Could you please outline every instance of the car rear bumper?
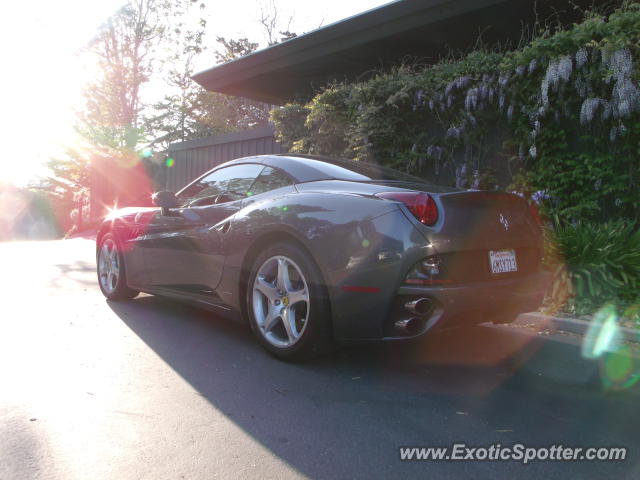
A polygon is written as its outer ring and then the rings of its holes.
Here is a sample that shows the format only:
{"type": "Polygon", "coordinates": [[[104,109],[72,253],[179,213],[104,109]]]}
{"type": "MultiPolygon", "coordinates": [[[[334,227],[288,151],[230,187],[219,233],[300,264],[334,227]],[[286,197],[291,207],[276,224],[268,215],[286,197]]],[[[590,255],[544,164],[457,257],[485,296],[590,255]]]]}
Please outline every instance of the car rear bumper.
{"type": "Polygon", "coordinates": [[[383,328],[385,339],[415,338],[423,335],[434,328],[458,326],[468,324],[475,324],[493,321],[497,323],[510,321],[522,313],[537,310],[542,302],[549,283],[549,275],[545,272],[540,272],[523,277],[454,286],[431,287],[415,286],[403,286],[399,288],[392,312],[383,328]],[[428,314],[418,318],[421,327],[411,334],[399,332],[394,327],[396,321],[415,316],[405,308],[405,303],[420,298],[428,298],[434,305],[428,314]]]}

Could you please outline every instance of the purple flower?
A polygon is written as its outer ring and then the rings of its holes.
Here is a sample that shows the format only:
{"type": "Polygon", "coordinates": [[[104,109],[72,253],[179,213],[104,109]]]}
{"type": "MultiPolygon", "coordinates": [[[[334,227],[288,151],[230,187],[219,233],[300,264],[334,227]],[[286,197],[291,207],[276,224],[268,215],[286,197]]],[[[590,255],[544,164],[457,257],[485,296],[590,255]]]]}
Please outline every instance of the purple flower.
{"type": "Polygon", "coordinates": [[[584,47],[577,51],[575,58],[576,58],[576,64],[578,68],[581,68],[587,63],[588,59],[588,53],[587,49],[584,47]]]}
{"type": "Polygon", "coordinates": [[[541,190],[534,192],[532,195],[532,199],[535,203],[539,204],[544,201],[550,199],[550,196],[546,190],[541,190]]]}

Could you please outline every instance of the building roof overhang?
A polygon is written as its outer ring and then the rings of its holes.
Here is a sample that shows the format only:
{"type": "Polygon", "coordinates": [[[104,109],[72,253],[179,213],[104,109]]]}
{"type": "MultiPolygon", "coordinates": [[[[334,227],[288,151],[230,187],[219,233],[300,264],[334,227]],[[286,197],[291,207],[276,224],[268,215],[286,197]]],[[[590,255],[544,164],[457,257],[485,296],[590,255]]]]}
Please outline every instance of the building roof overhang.
{"type": "Polygon", "coordinates": [[[315,90],[331,81],[354,80],[399,63],[404,59],[432,64],[451,52],[469,51],[481,41],[488,45],[501,44],[515,46],[536,22],[553,14],[567,24],[580,17],[575,5],[591,4],[592,0],[572,2],[553,0],[538,3],[531,0],[403,0],[394,2],[335,23],[249,55],[198,73],[192,78],[206,89],[274,104],[282,104],[293,99],[310,96],[315,90]]]}

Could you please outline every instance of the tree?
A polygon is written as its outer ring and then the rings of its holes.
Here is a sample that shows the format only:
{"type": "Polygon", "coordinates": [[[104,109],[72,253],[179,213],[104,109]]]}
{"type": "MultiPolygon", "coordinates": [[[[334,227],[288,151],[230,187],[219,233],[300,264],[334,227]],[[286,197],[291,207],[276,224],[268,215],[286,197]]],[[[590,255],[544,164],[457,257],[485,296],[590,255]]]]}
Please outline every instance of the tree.
{"type": "MultiPolygon", "coordinates": [[[[89,186],[89,165],[105,173],[105,182],[123,168],[145,170],[138,151],[145,137],[140,122],[145,107],[142,98],[144,88],[158,69],[166,61],[164,52],[167,42],[175,42],[183,35],[182,27],[195,0],[130,0],[105,22],[96,35],[82,52],[83,57],[97,66],[94,80],[84,89],[85,107],[78,114],[78,121],[75,127],[82,139],[83,146],[73,149],[68,149],[63,156],[51,160],[48,165],[52,174],[43,179],[37,187],[48,192],[59,201],[67,203],[72,199],[78,200],[89,186]]],[[[114,184],[118,179],[111,179],[114,184]]]]}
{"type": "Polygon", "coordinates": [[[77,149],[67,148],[63,155],[50,159],[46,164],[51,174],[30,187],[30,190],[44,194],[48,197],[48,202],[53,210],[57,212],[59,226],[65,231],[71,225],[69,214],[72,214],[74,222],[79,225],[88,214],[89,189],[90,181],[90,172],[86,155],[77,149]],[[62,212],[66,212],[65,216],[62,212]]]}
{"type": "Polygon", "coordinates": [[[140,92],[142,85],[149,81],[154,65],[153,53],[166,31],[164,20],[168,6],[158,0],[131,0],[107,21],[86,49],[86,53],[97,59],[98,73],[96,80],[85,89],[86,106],[85,110],[80,116],[80,123],[77,128],[92,146],[111,156],[115,153],[127,154],[136,148],[140,134],[138,124],[141,109],[140,92]]]}
{"type": "Polygon", "coordinates": [[[219,36],[215,39],[223,48],[216,50],[215,54],[216,62],[219,64],[225,63],[248,55],[256,51],[259,45],[258,43],[251,42],[246,38],[241,38],[237,40],[229,39],[219,36]]]}
{"type": "Polygon", "coordinates": [[[277,8],[274,0],[269,0],[261,5],[259,22],[264,28],[268,45],[272,46],[285,41],[297,37],[296,33],[291,32],[291,25],[293,21],[293,15],[289,16],[285,27],[280,22],[280,13],[277,8]],[[277,37],[279,33],[280,38],[277,37]]]}
{"type": "MultiPolygon", "coordinates": [[[[206,20],[202,17],[188,25],[184,23],[173,31],[180,34],[172,38],[167,44],[168,55],[164,63],[163,81],[166,92],[161,99],[151,105],[143,117],[143,125],[148,146],[153,150],[166,151],[169,144],[178,141],[184,141],[190,138],[211,135],[217,132],[213,129],[198,121],[198,97],[200,88],[192,79],[194,58],[204,51],[203,40],[206,24],[206,20]]],[[[199,9],[204,10],[205,6],[202,2],[199,9]]]]}
{"type": "MultiPolygon", "coordinates": [[[[156,167],[165,157],[169,144],[219,133],[262,126],[268,124],[270,106],[260,102],[205,91],[191,79],[195,57],[204,51],[203,40],[206,22],[194,13],[194,8],[205,9],[205,3],[198,0],[128,0],[126,4],[105,22],[83,53],[86,58],[95,60],[96,72],[94,79],[84,90],[85,107],[78,115],[76,129],[83,139],[83,147],[68,149],[65,155],[49,161],[50,175],[37,186],[65,205],[81,202],[89,186],[89,165],[102,174],[102,180],[114,193],[112,200],[118,202],[118,193],[133,189],[143,195],[148,186],[131,189],[124,187],[131,178],[152,178],[162,170],[156,167]],[[149,105],[152,79],[164,92],[163,98],[149,105]]],[[[220,46],[214,55],[216,62],[223,63],[250,54],[258,48],[258,44],[243,38],[235,40],[216,37],[220,46]]],[[[286,28],[281,34],[281,40],[295,36],[286,28]]],[[[274,20],[266,25],[278,25],[277,12],[272,4],[274,20]]],[[[277,29],[270,33],[270,45],[277,41],[273,34],[277,29]]],[[[270,22],[264,14],[263,22],[270,22]]],[[[131,199],[120,199],[128,203],[131,199]]]]}
{"type": "MultiPolygon", "coordinates": [[[[165,82],[173,88],[173,93],[165,95],[163,99],[153,105],[153,110],[144,120],[145,128],[151,138],[149,144],[161,157],[171,143],[223,133],[262,126],[268,124],[270,106],[261,102],[206,91],[192,80],[193,70],[193,59],[196,54],[205,49],[199,42],[197,47],[182,45],[180,49],[183,54],[175,57],[183,62],[174,64],[167,74],[165,82]]],[[[258,48],[258,44],[251,42],[246,38],[236,39],[227,39],[223,37],[216,37],[220,47],[214,53],[217,63],[221,64],[252,53],[258,48]]]]}
{"type": "MultiPolygon", "coordinates": [[[[222,126],[226,131],[241,130],[267,125],[269,120],[270,105],[259,101],[201,90],[199,96],[200,106],[204,115],[203,120],[206,124],[217,118],[218,125],[222,120],[222,126]]],[[[250,41],[246,38],[241,38],[237,40],[228,40],[223,37],[217,37],[217,42],[222,46],[215,53],[217,63],[221,64],[249,55],[257,50],[258,44],[250,41]]]]}
{"type": "MultiPolygon", "coordinates": [[[[207,49],[203,44],[203,32],[187,30],[174,46],[174,53],[171,57],[172,64],[165,77],[165,82],[172,90],[155,103],[144,119],[144,126],[149,138],[149,146],[154,152],[157,159],[166,158],[166,151],[171,143],[228,132],[268,125],[271,106],[265,103],[204,90],[192,80],[194,57],[207,49]]],[[[286,26],[282,26],[280,13],[272,0],[262,5],[258,21],[264,28],[268,45],[272,46],[297,36],[289,30],[294,16],[289,17],[286,26]]],[[[258,50],[259,44],[246,38],[233,39],[217,36],[216,40],[219,46],[214,52],[215,63],[222,64],[248,55],[258,50]]],[[[204,28],[205,22],[201,20],[200,26],[204,28]]]]}
{"type": "MultiPolygon", "coordinates": [[[[209,136],[222,133],[268,125],[271,105],[248,99],[206,91],[192,80],[194,58],[206,50],[203,41],[205,22],[202,19],[195,29],[185,29],[173,45],[173,53],[170,57],[170,65],[163,79],[169,90],[144,116],[144,129],[148,138],[148,145],[154,152],[154,157],[158,160],[165,158],[168,147],[171,143],[209,136]]],[[[270,46],[297,36],[289,30],[293,17],[290,17],[285,27],[280,26],[280,15],[273,1],[262,6],[259,21],[265,29],[267,41],[270,46]]],[[[215,63],[222,64],[248,55],[258,50],[259,44],[246,38],[233,39],[217,36],[216,40],[219,46],[214,52],[215,63]]]]}

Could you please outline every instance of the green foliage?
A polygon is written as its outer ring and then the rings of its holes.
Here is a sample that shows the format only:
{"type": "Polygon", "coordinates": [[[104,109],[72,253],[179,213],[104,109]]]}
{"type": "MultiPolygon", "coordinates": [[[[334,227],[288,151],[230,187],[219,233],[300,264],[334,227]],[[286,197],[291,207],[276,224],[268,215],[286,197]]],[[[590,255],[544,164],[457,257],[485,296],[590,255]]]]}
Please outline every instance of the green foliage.
{"type": "Polygon", "coordinates": [[[544,203],[544,208],[549,217],[557,216],[561,218],[597,221],[604,221],[610,218],[633,218],[640,207],[640,196],[632,185],[630,172],[639,170],[636,156],[621,155],[608,149],[609,145],[603,144],[596,138],[583,137],[579,140],[584,144],[590,144],[592,148],[574,152],[567,144],[566,131],[559,129],[555,131],[545,131],[538,140],[538,145],[544,145],[535,165],[527,175],[530,184],[546,191],[549,197],[544,203]]]}
{"type": "MultiPolygon", "coordinates": [[[[156,156],[162,159],[166,157],[166,149],[172,143],[266,125],[269,117],[269,106],[264,103],[207,91],[193,81],[193,59],[199,48],[194,48],[200,44],[191,45],[189,38],[177,46],[180,53],[174,58],[175,62],[166,75],[165,81],[168,87],[168,92],[162,100],[153,104],[144,116],[144,128],[150,147],[156,151],[156,156]]],[[[215,53],[218,62],[225,62],[251,53],[257,49],[258,44],[250,42],[245,38],[234,40],[228,40],[222,37],[218,37],[219,48],[215,53]]]]}
{"type": "MultiPolygon", "coordinates": [[[[150,106],[143,116],[144,120],[144,129],[149,147],[154,150],[156,159],[165,160],[168,146],[172,143],[210,136],[218,134],[268,125],[270,105],[264,103],[244,98],[206,91],[192,79],[194,72],[193,66],[195,56],[207,48],[202,45],[203,23],[193,32],[185,31],[175,41],[173,46],[174,52],[170,59],[170,67],[164,78],[167,92],[161,100],[150,106]]],[[[217,36],[216,40],[219,46],[213,53],[218,64],[225,63],[250,54],[257,50],[259,45],[245,38],[233,39],[217,36]]]]}
{"type": "Polygon", "coordinates": [[[348,91],[339,87],[334,88],[328,87],[311,101],[308,114],[305,121],[305,127],[312,133],[309,143],[309,153],[323,154],[327,152],[344,152],[348,145],[348,132],[352,124],[350,112],[345,106],[348,101],[348,91]]]}
{"type": "Polygon", "coordinates": [[[183,45],[183,53],[191,55],[199,51],[202,37],[202,30],[191,31],[184,28],[186,15],[194,2],[190,0],[175,0],[171,2],[160,0],[142,0],[127,2],[102,25],[96,35],[81,53],[97,64],[97,72],[84,89],[85,105],[79,113],[75,127],[83,140],[83,148],[67,149],[66,156],[51,159],[48,164],[51,175],[41,180],[38,187],[54,196],[70,198],[81,190],[89,187],[89,168],[91,162],[106,161],[118,166],[131,166],[139,161],[137,151],[145,140],[141,116],[145,106],[141,99],[142,92],[159,65],[167,45],[177,43],[183,45]]]}
{"type": "MultiPolygon", "coordinates": [[[[153,76],[179,58],[189,64],[194,55],[202,51],[202,38],[205,22],[194,15],[192,9],[196,7],[194,0],[129,0],[102,25],[95,36],[81,53],[88,58],[88,63],[97,65],[96,73],[84,89],[85,105],[78,115],[75,127],[82,138],[81,147],[67,149],[64,155],[50,159],[47,165],[51,174],[37,182],[34,188],[46,192],[67,218],[88,196],[90,164],[112,165],[115,171],[119,168],[136,166],[141,160],[139,151],[153,134],[165,135],[167,129],[173,130],[181,123],[183,110],[162,112],[162,119],[152,124],[143,122],[143,113],[147,107],[142,100],[147,86],[153,76]],[[187,26],[194,22],[198,24],[194,27],[187,26]],[[160,132],[162,120],[165,129],[160,132]]],[[[169,68],[167,83],[179,90],[190,80],[184,70],[169,68]]],[[[187,104],[179,93],[179,99],[170,98],[182,108],[187,104]]],[[[82,220],[83,214],[76,211],[76,217],[82,220]]],[[[203,8],[205,3],[200,3],[199,8],[203,8]]]]}
{"type": "Polygon", "coordinates": [[[342,156],[363,161],[374,161],[418,174],[438,183],[448,183],[463,186],[513,187],[517,175],[524,177],[531,192],[545,191],[549,198],[544,204],[546,213],[567,219],[640,218],[640,197],[638,190],[640,171],[640,69],[640,8],[637,3],[629,3],[609,16],[587,13],[583,22],[553,33],[543,31],[529,43],[514,51],[478,50],[459,58],[447,58],[433,65],[402,65],[359,82],[333,84],[324,88],[306,104],[290,104],[272,113],[278,136],[286,146],[299,152],[342,156]]]}
{"type": "Polygon", "coordinates": [[[309,113],[309,108],[298,104],[287,104],[281,108],[273,110],[271,113],[272,120],[278,124],[282,124],[286,123],[288,125],[286,129],[278,129],[276,132],[276,137],[285,150],[298,153],[310,150],[307,144],[310,140],[307,136],[308,132],[305,125],[306,119],[309,113]]]}
{"type": "MultiPolygon", "coordinates": [[[[96,151],[105,156],[126,156],[135,151],[141,140],[140,115],[144,106],[141,100],[141,90],[150,80],[159,63],[158,45],[164,46],[182,34],[183,18],[191,6],[191,0],[176,0],[170,3],[159,0],[143,0],[127,2],[102,25],[83,53],[97,63],[98,71],[94,78],[85,88],[86,107],[79,115],[77,130],[96,151]]],[[[195,34],[194,40],[200,42],[201,35],[195,34]]]]}
{"type": "Polygon", "coordinates": [[[225,37],[217,36],[216,41],[223,47],[215,52],[215,57],[218,64],[225,63],[250,54],[257,50],[258,46],[258,43],[252,42],[246,38],[234,39],[226,39],[225,37]]]}
{"type": "MultiPolygon", "coordinates": [[[[547,235],[554,244],[558,261],[555,278],[556,285],[563,282],[565,271],[573,287],[569,292],[569,309],[579,314],[591,312],[608,303],[612,303],[624,306],[640,301],[640,231],[634,223],[620,220],[604,223],[578,222],[574,224],[564,224],[556,223],[554,231],[548,230],[547,235]]],[[[557,285],[554,291],[561,292],[557,285]]]]}

